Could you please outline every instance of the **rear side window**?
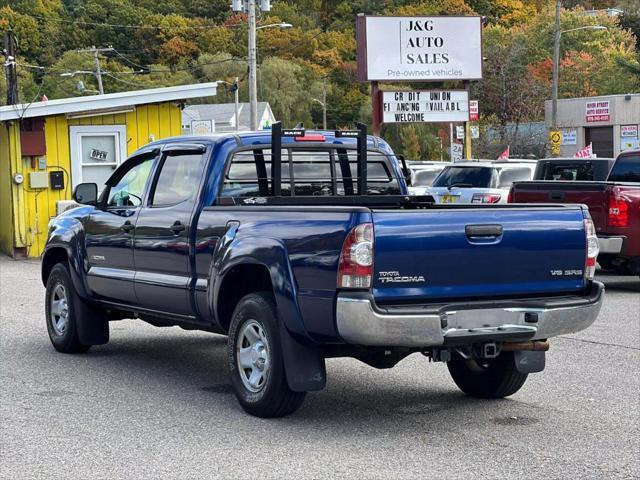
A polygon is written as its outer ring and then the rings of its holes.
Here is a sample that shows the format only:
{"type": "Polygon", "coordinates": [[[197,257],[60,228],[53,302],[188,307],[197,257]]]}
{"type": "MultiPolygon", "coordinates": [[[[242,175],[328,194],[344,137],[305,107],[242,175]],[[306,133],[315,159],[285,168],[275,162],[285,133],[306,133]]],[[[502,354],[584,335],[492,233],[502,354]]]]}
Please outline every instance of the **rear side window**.
{"type": "Polygon", "coordinates": [[[175,205],[191,198],[197,188],[202,173],[203,155],[200,153],[184,153],[172,152],[165,155],[151,199],[151,205],[156,206],[164,206],[175,205]]]}
{"type": "Polygon", "coordinates": [[[420,187],[425,186],[431,186],[432,182],[438,175],[441,171],[433,170],[419,170],[414,173],[412,184],[414,186],[420,187]]]}
{"type": "Polygon", "coordinates": [[[627,155],[619,157],[612,169],[608,179],[609,181],[624,182],[640,182],[640,155],[635,154],[633,155],[627,155]]]}
{"type": "Polygon", "coordinates": [[[541,180],[561,180],[584,181],[591,181],[595,180],[595,173],[593,165],[591,162],[584,162],[576,164],[561,164],[552,162],[548,162],[544,167],[541,180]]]}
{"type": "Polygon", "coordinates": [[[473,188],[491,188],[493,185],[493,169],[488,167],[454,167],[446,167],[431,185],[435,187],[446,187],[455,186],[473,188]]]}
{"type": "Polygon", "coordinates": [[[513,182],[531,180],[533,173],[531,169],[525,168],[505,168],[500,171],[499,175],[498,184],[498,188],[509,188],[513,182]]]}
{"type": "MultiPolygon", "coordinates": [[[[281,195],[286,196],[307,196],[352,195],[357,193],[357,155],[353,150],[284,148],[281,155],[282,160],[281,195]]],[[[267,149],[256,149],[249,151],[241,151],[234,154],[227,168],[220,196],[225,197],[248,197],[269,196],[271,192],[271,151],[267,149]]],[[[397,178],[392,173],[386,156],[378,152],[369,152],[367,174],[368,182],[368,194],[400,194],[400,188],[397,178]]]]}

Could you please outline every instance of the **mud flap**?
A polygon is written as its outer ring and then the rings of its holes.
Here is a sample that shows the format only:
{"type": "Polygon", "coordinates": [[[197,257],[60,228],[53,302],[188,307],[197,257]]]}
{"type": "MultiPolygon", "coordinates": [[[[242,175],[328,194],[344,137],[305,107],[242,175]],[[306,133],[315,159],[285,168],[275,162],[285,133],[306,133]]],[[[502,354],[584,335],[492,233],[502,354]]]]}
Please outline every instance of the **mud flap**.
{"type": "Polygon", "coordinates": [[[526,374],[540,372],[545,368],[545,351],[516,351],[514,354],[514,359],[517,371],[523,374],[526,374]]]}
{"type": "Polygon", "coordinates": [[[91,307],[81,299],[78,295],[74,295],[74,306],[76,310],[78,337],[81,343],[85,345],[100,345],[108,343],[109,339],[109,324],[104,314],[99,310],[91,307]]]}
{"type": "Polygon", "coordinates": [[[301,342],[294,338],[282,324],[280,330],[281,343],[287,382],[290,389],[298,392],[323,390],[326,384],[326,371],[324,358],[320,353],[318,349],[312,346],[301,342]]]}

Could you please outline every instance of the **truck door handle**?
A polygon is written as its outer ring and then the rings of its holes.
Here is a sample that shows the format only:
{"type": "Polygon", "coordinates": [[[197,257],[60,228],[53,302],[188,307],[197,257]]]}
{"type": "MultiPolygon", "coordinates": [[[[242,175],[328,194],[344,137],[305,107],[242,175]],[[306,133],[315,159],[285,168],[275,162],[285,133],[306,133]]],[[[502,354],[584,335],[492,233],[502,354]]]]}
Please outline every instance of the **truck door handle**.
{"type": "Polygon", "coordinates": [[[557,201],[563,201],[565,196],[564,192],[552,192],[548,195],[550,196],[550,200],[557,201]]]}
{"type": "Polygon", "coordinates": [[[177,234],[180,232],[185,230],[185,225],[183,224],[178,220],[176,220],[172,226],[169,228],[175,233],[173,234],[177,234]]]}
{"type": "Polygon", "coordinates": [[[468,225],[464,227],[466,236],[470,238],[487,237],[497,237],[503,234],[503,225],[468,225]]]}
{"type": "Polygon", "coordinates": [[[136,227],[131,222],[127,220],[121,227],[121,228],[124,232],[128,233],[134,229],[136,227]]]}

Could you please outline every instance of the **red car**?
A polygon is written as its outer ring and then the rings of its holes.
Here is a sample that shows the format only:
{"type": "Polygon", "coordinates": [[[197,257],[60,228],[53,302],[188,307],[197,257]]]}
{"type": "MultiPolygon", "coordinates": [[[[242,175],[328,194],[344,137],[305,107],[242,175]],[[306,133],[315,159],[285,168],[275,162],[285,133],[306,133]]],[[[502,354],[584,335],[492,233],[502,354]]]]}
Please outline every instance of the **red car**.
{"type": "Polygon", "coordinates": [[[569,181],[539,181],[517,182],[513,184],[509,197],[509,203],[574,203],[587,205],[595,225],[600,247],[598,262],[602,268],[615,270],[621,273],[636,274],[640,275],[640,150],[630,150],[622,153],[618,156],[605,182],[569,181]]]}

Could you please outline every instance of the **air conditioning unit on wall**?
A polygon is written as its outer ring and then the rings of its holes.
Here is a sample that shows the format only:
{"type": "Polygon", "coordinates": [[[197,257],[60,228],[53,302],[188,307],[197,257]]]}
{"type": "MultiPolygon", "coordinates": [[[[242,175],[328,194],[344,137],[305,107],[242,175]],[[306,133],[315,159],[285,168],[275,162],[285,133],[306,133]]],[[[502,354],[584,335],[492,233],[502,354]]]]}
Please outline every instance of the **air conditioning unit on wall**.
{"type": "Polygon", "coordinates": [[[80,205],[76,202],[72,200],[62,200],[56,202],[56,215],[59,215],[64,212],[71,209],[79,206],[80,205]]]}

